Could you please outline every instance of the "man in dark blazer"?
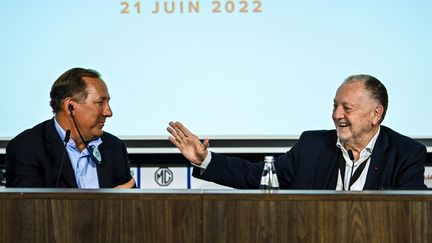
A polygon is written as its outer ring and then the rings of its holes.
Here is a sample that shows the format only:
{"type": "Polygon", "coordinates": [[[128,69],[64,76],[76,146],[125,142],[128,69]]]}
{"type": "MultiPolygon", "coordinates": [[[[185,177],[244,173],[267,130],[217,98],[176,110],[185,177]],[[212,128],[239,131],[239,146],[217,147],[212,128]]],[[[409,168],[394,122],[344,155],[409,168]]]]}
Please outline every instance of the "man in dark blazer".
{"type": "MultiPolygon", "coordinates": [[[[384,118],[388,104],[388,96],[385,86],[377,79],[368,75],[354,75],[347,78],[338,89],[335,96],[332,116],[336,130],[310,131],[304,132],[291,150],[277,158],[274,162],[281,189],[321,189],[354,190],[407,189],[426,189],[424,182],[424,167],[427,155],[425,146],[384,126],[380,125],[384,118]]],[[[170,140],[195,167],[193,173],[195,177],[236,188],[255,189],[259,187],[264,163],[254,163],[238,158],[208,152],[209,139],[205,139],[202,144],[198,138],[179,122],[171,122],[167,130],[171,133],[170,140]]]]}
{"type": "Polygon", "coordinates": [[[50,93],[51,99],[50,104],[55,115],[52,119],[43,122],[23,132],[10,141],[6,149],[6,187],[58,187],[81,188],[130,188],[136,185],[131,175],[129,161],[124,143],[116,137],[102,130],[106,118],[113,116],[109,103],[110,98],[107,87],[96,71],[82,68],[73,68],[60,76],[53,85],[50,93]]]}

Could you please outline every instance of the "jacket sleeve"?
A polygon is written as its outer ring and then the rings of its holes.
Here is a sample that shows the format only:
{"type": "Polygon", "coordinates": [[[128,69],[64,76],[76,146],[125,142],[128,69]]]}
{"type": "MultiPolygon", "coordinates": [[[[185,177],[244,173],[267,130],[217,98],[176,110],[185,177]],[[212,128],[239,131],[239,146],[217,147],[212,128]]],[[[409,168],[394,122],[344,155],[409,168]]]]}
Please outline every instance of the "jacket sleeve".
{"type": "Polygon", "coordinates": [[[427,158],[427,154],[426,149],[423,145],[419,146],[412,147],[412,150],[407,152],[402,156],[400,160],[401,164],[401,167],[397,176],[396,189],[402,189],[417,190],[428,189],[424,183],[424,179],[425,163],[427,158]]]}
{"type": "MultiPolygon", "coordinates": [[[[200,168],[195,167],[193,171],[193,176],[198,178],[216,183],[222,185],[240,189],[257,189],[259,188],[262,171],[264,166],[264,162],[252,162],[236,157],[227,156],[215,153],[212,153],[212,159],[207,168],[202,173],[200,168]]],[[[280,186],[283,189],[290,188],[294,172],[294,165],[291,151],[276,158],[275,162],[275,166],[280,186]]]]}
{"type": "MultiPolygon", "coordinates": [[[[118,184],[114,186],[116,186],[129,182],[132,178],[130,166],[130,160],[129,160],[126,147],[123,141],[120,141],[121,145],[122,155],[123,159],[122,160],[120,180],[120,183],[116,183],[118,184]]],[[[135,189],[136,187],[136,181],[134,187],[135,189]]]]}
{"type": "Polygon", "coordinates": [[[38,160],[31,149],[31,146],[27,145],[22,139],[12,139],[9,143],[6,149],[5,172],[6,183],[6,187],[45,187],[44,178],[42,174],[42,169],[38,160]]]}

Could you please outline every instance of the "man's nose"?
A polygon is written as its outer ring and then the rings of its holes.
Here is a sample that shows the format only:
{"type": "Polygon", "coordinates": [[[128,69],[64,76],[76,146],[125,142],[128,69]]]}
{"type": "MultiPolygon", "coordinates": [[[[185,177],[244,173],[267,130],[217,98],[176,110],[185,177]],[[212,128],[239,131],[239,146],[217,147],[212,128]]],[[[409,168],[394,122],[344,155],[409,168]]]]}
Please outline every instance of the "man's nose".
{"type": "Polygon", "coordinates": [[[335,106],[333,110],[333,111],[332,115],[333,119],[340,119],[344,117],[344,111],[342,107],[340,106],[335,106]]]}
{"type": "Polygon", "coordinates": [[[108,117],[112,117],[113,113],[111,108],[109,104],[107,103],[104,108],[103,112],[103,116],[108,117]]]}

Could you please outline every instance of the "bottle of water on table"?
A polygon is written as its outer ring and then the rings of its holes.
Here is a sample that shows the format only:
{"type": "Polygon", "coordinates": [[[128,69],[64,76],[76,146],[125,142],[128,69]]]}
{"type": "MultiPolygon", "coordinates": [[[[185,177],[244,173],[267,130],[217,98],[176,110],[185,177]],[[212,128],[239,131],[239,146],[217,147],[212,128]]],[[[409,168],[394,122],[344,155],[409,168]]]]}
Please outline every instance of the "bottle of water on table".
{"type": "Polygon", "coordinates": [[[279,184],[274,163],[275,160],[273,156],[265,156],[264,161],[264,166],[261,178],[260,187],[260,189],[270,190],[274,190],[279,189],[279,184]]]}

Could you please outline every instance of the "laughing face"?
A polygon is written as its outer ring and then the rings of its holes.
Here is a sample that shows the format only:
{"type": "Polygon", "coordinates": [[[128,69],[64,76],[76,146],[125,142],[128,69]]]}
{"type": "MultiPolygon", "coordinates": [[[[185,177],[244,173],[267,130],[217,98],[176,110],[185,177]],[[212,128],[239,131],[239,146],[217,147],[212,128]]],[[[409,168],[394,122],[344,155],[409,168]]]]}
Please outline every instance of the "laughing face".
{"type": "Polygon", "coordinates": [[[354,149],[360,149],[360,150],[366,146],[378,130],[380,119],[382,115],[383,108],[377,100],[373,99],[370,93],[366,90],[363,81],[355,81],[353,82],[343,83],[338,89],[335,96],[332,116],[339,139],[344,143],[344,146],[354,149]]]}

